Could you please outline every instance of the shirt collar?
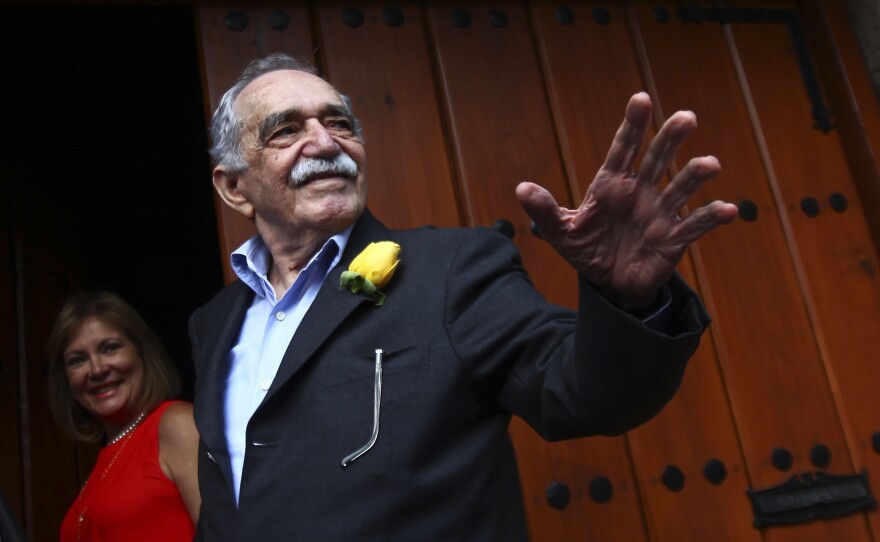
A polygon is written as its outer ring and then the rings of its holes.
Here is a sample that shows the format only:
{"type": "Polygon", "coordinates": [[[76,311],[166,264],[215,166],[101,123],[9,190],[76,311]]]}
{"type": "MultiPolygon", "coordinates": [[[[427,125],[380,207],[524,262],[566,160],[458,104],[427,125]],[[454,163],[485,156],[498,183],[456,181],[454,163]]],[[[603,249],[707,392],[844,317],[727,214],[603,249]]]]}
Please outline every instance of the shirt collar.
{"type": "MultiPolygon", "coordinates": [[[[236,276],[259,296],[269,300],[275,301],[274,289],[268,279],[268,272],[272,261],[272,257],[262,239],[259,235],[255,235],[240,246],[230,255],[230,264],[236,276]]],[[[312,266],[315,261],[321,258],[331,244],[335,245],[335,256],[325,270],[325,274],[335,267],[341,258],[351,234],[354,223],[343,231],[327,240],[303,269],[303,273],[312,266]]]]}

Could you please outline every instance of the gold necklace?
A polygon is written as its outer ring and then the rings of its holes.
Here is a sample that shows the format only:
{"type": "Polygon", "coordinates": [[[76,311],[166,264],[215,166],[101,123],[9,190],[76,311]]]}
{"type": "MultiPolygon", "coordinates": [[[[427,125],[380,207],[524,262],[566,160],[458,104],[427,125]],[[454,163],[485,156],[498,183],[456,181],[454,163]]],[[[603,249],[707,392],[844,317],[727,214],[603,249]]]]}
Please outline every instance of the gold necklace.
{"type": "MultiPolygon", "coordinates": [[[[145,412],[142,412],[134,422],[108,443],[108,446],[116,443],[123,439],[123,443],[115,453],[108,465],[103,471],[99,479],[95,485],[100,485],[103,481],[130,440],[134,430],[143,419],[145,412]]],[[[77,497],[77,503],[82,504],[77,522],[77,535],[76,540],[80,541],[81,529],[88,507],[88,503],[83,504],[83,497],[91,479],[91,474],[82,487],[77,497]]]]}

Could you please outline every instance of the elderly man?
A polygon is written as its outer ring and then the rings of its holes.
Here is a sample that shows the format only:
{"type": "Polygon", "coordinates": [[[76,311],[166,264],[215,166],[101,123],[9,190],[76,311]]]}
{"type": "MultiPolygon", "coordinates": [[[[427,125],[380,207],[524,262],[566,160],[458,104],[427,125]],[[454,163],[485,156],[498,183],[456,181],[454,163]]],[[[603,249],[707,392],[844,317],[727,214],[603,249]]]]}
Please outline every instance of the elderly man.
{"type": "Polygon", "coordinates": [[[696,128],[693,113],[678,112],[668,120],[651,143],[636,175],[631,170],[650,120],[651,102],[645,93],[632,98],[605,162],[579,209],[560,208],[546,189],[523,182],[515,193],[546,239],[579,272],[579,311],[550,305],[533,289],[512,243],[492,230],[477,228],[394,231],[386,228],[367,211],[366,153],[349,101],[310,68],[278,53],[253,63],[224,96],[212,121],[213,184],[224,202],[254,221],[258,234],[233,253],[231,263],[240,278],[192,315],[190,330],[197,374],[195,416],[202,437],[199,474],[203,504],[197,537],[202,540],[523,540],[527,537],[514,452],[506,431],[511,415],[520,416],[547,440],[622,433],[653,417],[671,397],[709,319],[696,296],[673,271],[691,241],[735,217],[735,206],[715,201],[680,219],[676,212],[700,185],[720,170],[714,157],[693,158],[662,192],[656,187],[682,140],[696,128]],[[391,251],[360,258],[354,273],[346,273],[353,259],[373,242],[391,251]],[[371,271],[369,260],[383,260],[371,271]]]}

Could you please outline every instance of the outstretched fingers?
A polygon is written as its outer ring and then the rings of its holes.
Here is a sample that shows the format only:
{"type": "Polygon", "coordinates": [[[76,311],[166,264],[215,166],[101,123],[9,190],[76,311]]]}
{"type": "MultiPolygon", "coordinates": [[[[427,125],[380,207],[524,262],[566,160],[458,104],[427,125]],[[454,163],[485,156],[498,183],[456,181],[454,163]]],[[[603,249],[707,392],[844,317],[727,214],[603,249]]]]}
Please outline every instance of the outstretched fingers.
{"type": "Polygon", "coordinates": [[[695,241],[716,227],[733,222],[737,215],[737,209],[735,205],[721,201],[716,200],[693,211],[680,221],[676,229],[675,234],[679,242],[688,245],[695,241]]]}
{"type": "Polygon", "coordinates": [[[660,197],[660,206],[666,214],[672,215],[679,211],[695,193],[702,184],[716,176],[720,172],[721,167],[717,159],[713,156],[705,156],[691,159],[688,163],[672,180],[663,191],[660,197]]]}
{"type": "Polygon", "coordinates": [[[630,173],[637,157],[651,118],[651,100],[647,93],[642,92],[631,97],[627,105],[624,120],[615,135],[602,169],[614,172],[630,173]]]}
{"type": "Polygon", "coordinates": [[[638,178],[640,182],[650,186],[655,186],[667,171],[683,141],[696,129],[697,124],[695,114],[689,111],[678,111],[666,121],[651,142],[642,161],[638,171],[638,178]]]}

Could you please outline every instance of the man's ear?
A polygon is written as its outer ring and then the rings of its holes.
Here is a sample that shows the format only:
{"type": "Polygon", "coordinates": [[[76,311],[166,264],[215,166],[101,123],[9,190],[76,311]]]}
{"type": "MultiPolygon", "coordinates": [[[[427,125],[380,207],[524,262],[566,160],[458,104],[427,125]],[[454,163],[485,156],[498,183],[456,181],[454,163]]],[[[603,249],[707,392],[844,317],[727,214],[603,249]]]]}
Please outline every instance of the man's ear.
{"type": "Polygon", "coordinates": [[[225,166],[220,165],[214,168],[212,178],[215,189],[226,204],[248,218],[253,220],[255,212],[254,208],[245,194],[241,191],[239,186],[240,178],[238,172],[232,171],[225,166]]]}

